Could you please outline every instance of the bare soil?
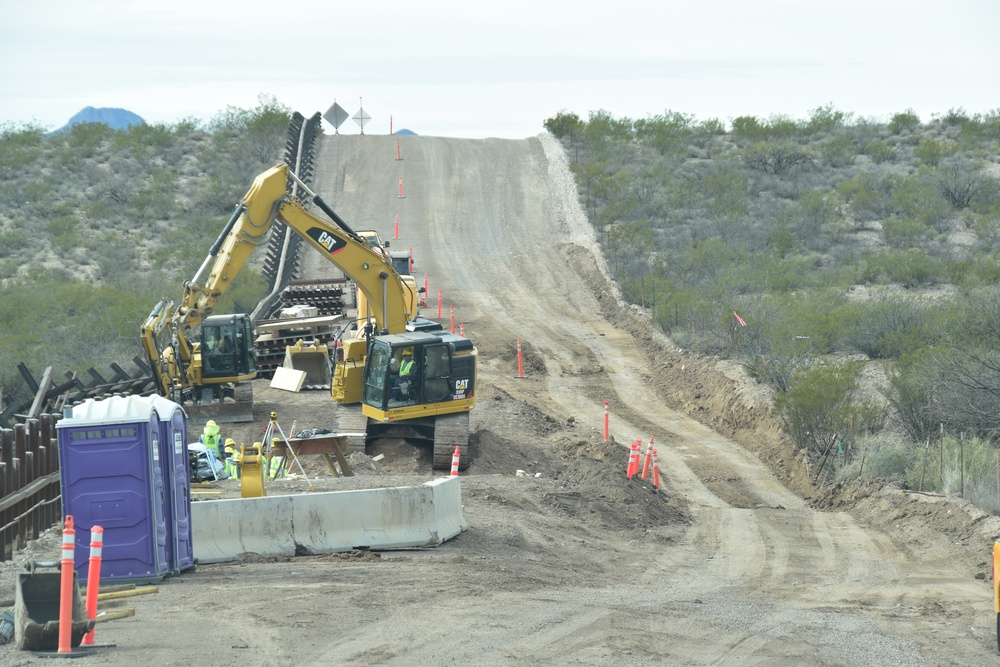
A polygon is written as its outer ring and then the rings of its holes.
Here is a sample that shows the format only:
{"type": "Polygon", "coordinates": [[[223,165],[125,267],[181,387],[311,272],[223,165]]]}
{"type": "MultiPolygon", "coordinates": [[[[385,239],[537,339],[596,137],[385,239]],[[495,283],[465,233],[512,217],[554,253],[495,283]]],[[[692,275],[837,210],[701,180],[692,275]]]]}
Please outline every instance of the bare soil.
{"type": "MultiPolygon", "coordinates": [[[[400,215],[400,247],[413,247],[418,279],[427,271],[432,295],[443,290],[446,326],[450,305],[480,351],[478,402],[472,414],[472,464],[461,479],[468,531],[435,549],[393,552],[359,552],[205,565],[161,584],[158,594],[134,599],[135,617],[98,626],[98,641],[117,644],[87,659],[91,664],[226,665],[398,664],[981,665],[998,661],[988,556],[1000,522],[959,499],[912,494],[876,482],[816,490],[810,469],[771,416],[769,394],[730,363],[686,353],[655,332],[641,312],[620,302],[580,207],[562,150],[551,136],[518,141],[399,137],[402,160],[396,160],[396,137],[338,136],[323,138],[316,182],[321,195],[355,228],[375,228],[392,239],[394,215],[400,215]],[[625,476],[629,442],[654,437],[663,487],[625,476]],[[610,440],[603,441],[604,401],[609,401],[610,440]],[[522,341],[524,378],[518,376],[516,340],[522,341]]],[[[421,483],[433,477],[427,454],[397,440],[352,457],[356,478],[335,479],[315,460],[305,470],[318,490],[421,483]]],[[[284,429],[330,427],[334,406],[324,391],[290,394],[256,383],[257,423],[225,433],[247,443],[257,439],[272,409],[284,429]]],[[[12,587],[12,572],[31,556],[52,552],[59,538],[48,535],[0,572],[0,584],[12,587]]],[[[304,479],[292,478],[269,485],[269,493],[306,492],[304,479]]],[[[7,649],[2,664],[37,664],[42,659],[7,649]]],[[[306,263],[306,277],[330,275],[316,256],[306,263]]],[[[232,480],[216,485],[228,495],[238,492],[232,480]]]]}

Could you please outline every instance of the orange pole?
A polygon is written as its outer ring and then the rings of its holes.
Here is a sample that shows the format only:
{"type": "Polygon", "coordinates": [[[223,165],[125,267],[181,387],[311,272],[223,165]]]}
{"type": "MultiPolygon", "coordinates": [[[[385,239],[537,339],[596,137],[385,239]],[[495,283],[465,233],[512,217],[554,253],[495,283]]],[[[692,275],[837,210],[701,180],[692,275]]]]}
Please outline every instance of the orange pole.
{"type": "Polygon", "coordinates": [[[450,306],[450,333],[455,335],[455,317],[454,306],[450,306]]]}
{"type": "MultiPolygon", "coordinates": [[[[96,620],[103,544],[103,528],[99,526],[92,526],[91,531],[90,555],[86,596],[86,610],[89,620],[96,620]]],[[[95,630],[93,629],[84,635],[81,645],[93,645],[95,630]]]]}
{"type": "Polygon", "coordinates": [[[409,249],[409,270],[411,274],[413,273],[414,265],[413,249],[411,246],[409,249]]]}
{"type": "Polygon", "coordinates": [[[609,438],[609,402],[604,400],[604,415],[603,434],[603,438],[604,442],[607,442],[609,438]]]}
{"type": "Polygon", "coordinates": [[[425,300],[429,294],[428,272],[424,272],[424,286],[425,300]]]}
{"type": "Polygon", "coordinates": [[[402,177],[399,177],[399,192],[398,197],[403,199],[404,195],[403,194],[402,177]]]}
{"type": "Polygon", "coordinates": [[[67,515],[63,535],[62,549],[60,603],[58,631],[58,653],[72,653],[73,594],[75,534],[73,516],[67,515]]]}
{"type": "Polygon", "coordinates": [[[460,460],[460,446],[456,446],[453,454],[451,468],[450,477],[458,476],[459,472],[458,472],[460,460]]]}
{"type": "Polygon", "coordinates": [[[438,290],[437,313],[437,317],[438,319],[442,318],[442,290],[438,290]]]}
{"type": "Polygon", "coordinates": [[[397,213],[395,216],[395,230],[394,239],[398,239],[399,237],[399,216],[397,213]]]}
{"type": "Polygon", "coordinates": [[[518,378],[524,378],[523,367],[523,360],[521,339],[517,339],[517,351],[518,373],[518,378]]]}
{"type": "Polygon", "coordinates": [[[630,448],[630,453],[627,471],[627,478],[632,479],[638,467],[638,458],[639,452],[637,444],[634,440],[630,448]]]}
{"type": "Polygon", "coordinates": [[[397,156],[396,160],[401,160],[400,144],[398,139],[396,140],[397,156]]]}
{"type": "Polygon", "coordinates": [[[654,486],[658,491],[660,488],[659,469],[657,456],[655,448],[653,451],[653,482],[654,486]]]}

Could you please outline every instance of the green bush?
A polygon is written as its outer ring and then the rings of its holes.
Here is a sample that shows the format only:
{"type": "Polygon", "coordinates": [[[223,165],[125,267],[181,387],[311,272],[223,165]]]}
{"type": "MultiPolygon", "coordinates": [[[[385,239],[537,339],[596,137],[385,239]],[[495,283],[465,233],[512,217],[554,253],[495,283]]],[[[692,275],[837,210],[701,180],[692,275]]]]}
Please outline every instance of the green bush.
{"type": "Polygon", "coordinates": [[[933,234],[932,230],[920,220],[913,218],[900,218],[894,214],[882,223],[882,231],[886,244],[892,248],[899,249],[908,249],[922,246],[933,234]]]}
{"type": "Polygon", "coordinates": [[[908,131],[912,131],[919,127],[920,123],[920,118],[911,108],[906,111],[901,113],[894,114],[891,119],[888,126],[889,131],[894,135],[898,135],[908,131]]]}
{"type": "Polygon", "coordinates": [[[853,428],[857,429],[861,421],[859,410],[855,397],[861,372],[861,366],[857,361],[849,360],[842,363],[831,363],[827,365],[815,365],[801,368],[793,374],[787,390],[776,395],[774,409],[798,447],[806,449],[818,475],[823,470],[832,468],[831,457],[843,437],[853,428]]]}
{"type": "Polygon", "coordinates": [[[864,146],[862,152],[866,155],[870,157],[872,161],[878,164],[895,161],[897,156],[897,152],[896,148],[890,146],[881,140],[877,140],[871,142],[864,146]]]}
{"type": "Polygon", "coordinates": [[[851,457],[847,465],[841,468],[837,476],[837,481],[843,481],[860,478],[865,479],[881,478],[906,484],[914,466],[912,447],[905,442],[886,435],[859,437],[851,449],[851,457]]]}

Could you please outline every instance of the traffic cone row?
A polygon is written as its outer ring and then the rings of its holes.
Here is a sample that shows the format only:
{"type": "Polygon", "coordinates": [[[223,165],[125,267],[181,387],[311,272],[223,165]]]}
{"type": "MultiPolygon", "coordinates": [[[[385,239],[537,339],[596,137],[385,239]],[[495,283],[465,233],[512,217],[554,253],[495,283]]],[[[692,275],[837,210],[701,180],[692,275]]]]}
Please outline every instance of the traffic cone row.
{"type": "MultiPolygon", "coordinates": [[[[651,437],[646,449],[644,460],[641,469],[641,479],[646,481],[651,467],[652,469],[653,481],[654,488],[660,489],[658,460],[653,437],[651,437]]],[[[631,444],[627,470],[627,478],[631,479],[640,472],[640,460],[642,457],[642,439],[640,438],[631,444]]]]}

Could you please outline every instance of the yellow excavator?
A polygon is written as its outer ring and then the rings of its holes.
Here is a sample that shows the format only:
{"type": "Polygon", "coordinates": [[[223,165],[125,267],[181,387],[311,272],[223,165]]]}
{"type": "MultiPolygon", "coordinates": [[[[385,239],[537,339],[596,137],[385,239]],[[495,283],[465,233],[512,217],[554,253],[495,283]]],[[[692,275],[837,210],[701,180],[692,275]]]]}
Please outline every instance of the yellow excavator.
{"type": "Polygon", "coordinates": [[[256,375],[252,323],[246,314],[213,315],[212,310],[276,221],[288,225],[356,284],[359,296],[357,326],[338,340],[331,393],[338,406],[334,420],[337,430],[365,433],[365,437],[348,441],[355,450],[363,447],[364,439],[391,436],[433,442],[434,468],[448,468],[456,445],[461,449],[463,469],[468,463],[468,414],[475,404],[478,352],[470,339],[445,332],[438,323],[417,317],[418,295],[414,279],[398,275],[388,254],[359,235],[285,165],[280,164],[258,175],[192,280],[186,282],[179,306],[164,297],[154,308],[142,326],[140,336],[161,394],[183,403],[213,406],[218,421],[235,421],[248,407],[238,388],[256,375]],[[305,208],[301,200],[287,192],[290,177],[332,223],[305,208]],[[406,373],[402,371],[404,352],[411,354],[406,373]],[[197,328],[197,339],[189,339],[197,328]]]}

